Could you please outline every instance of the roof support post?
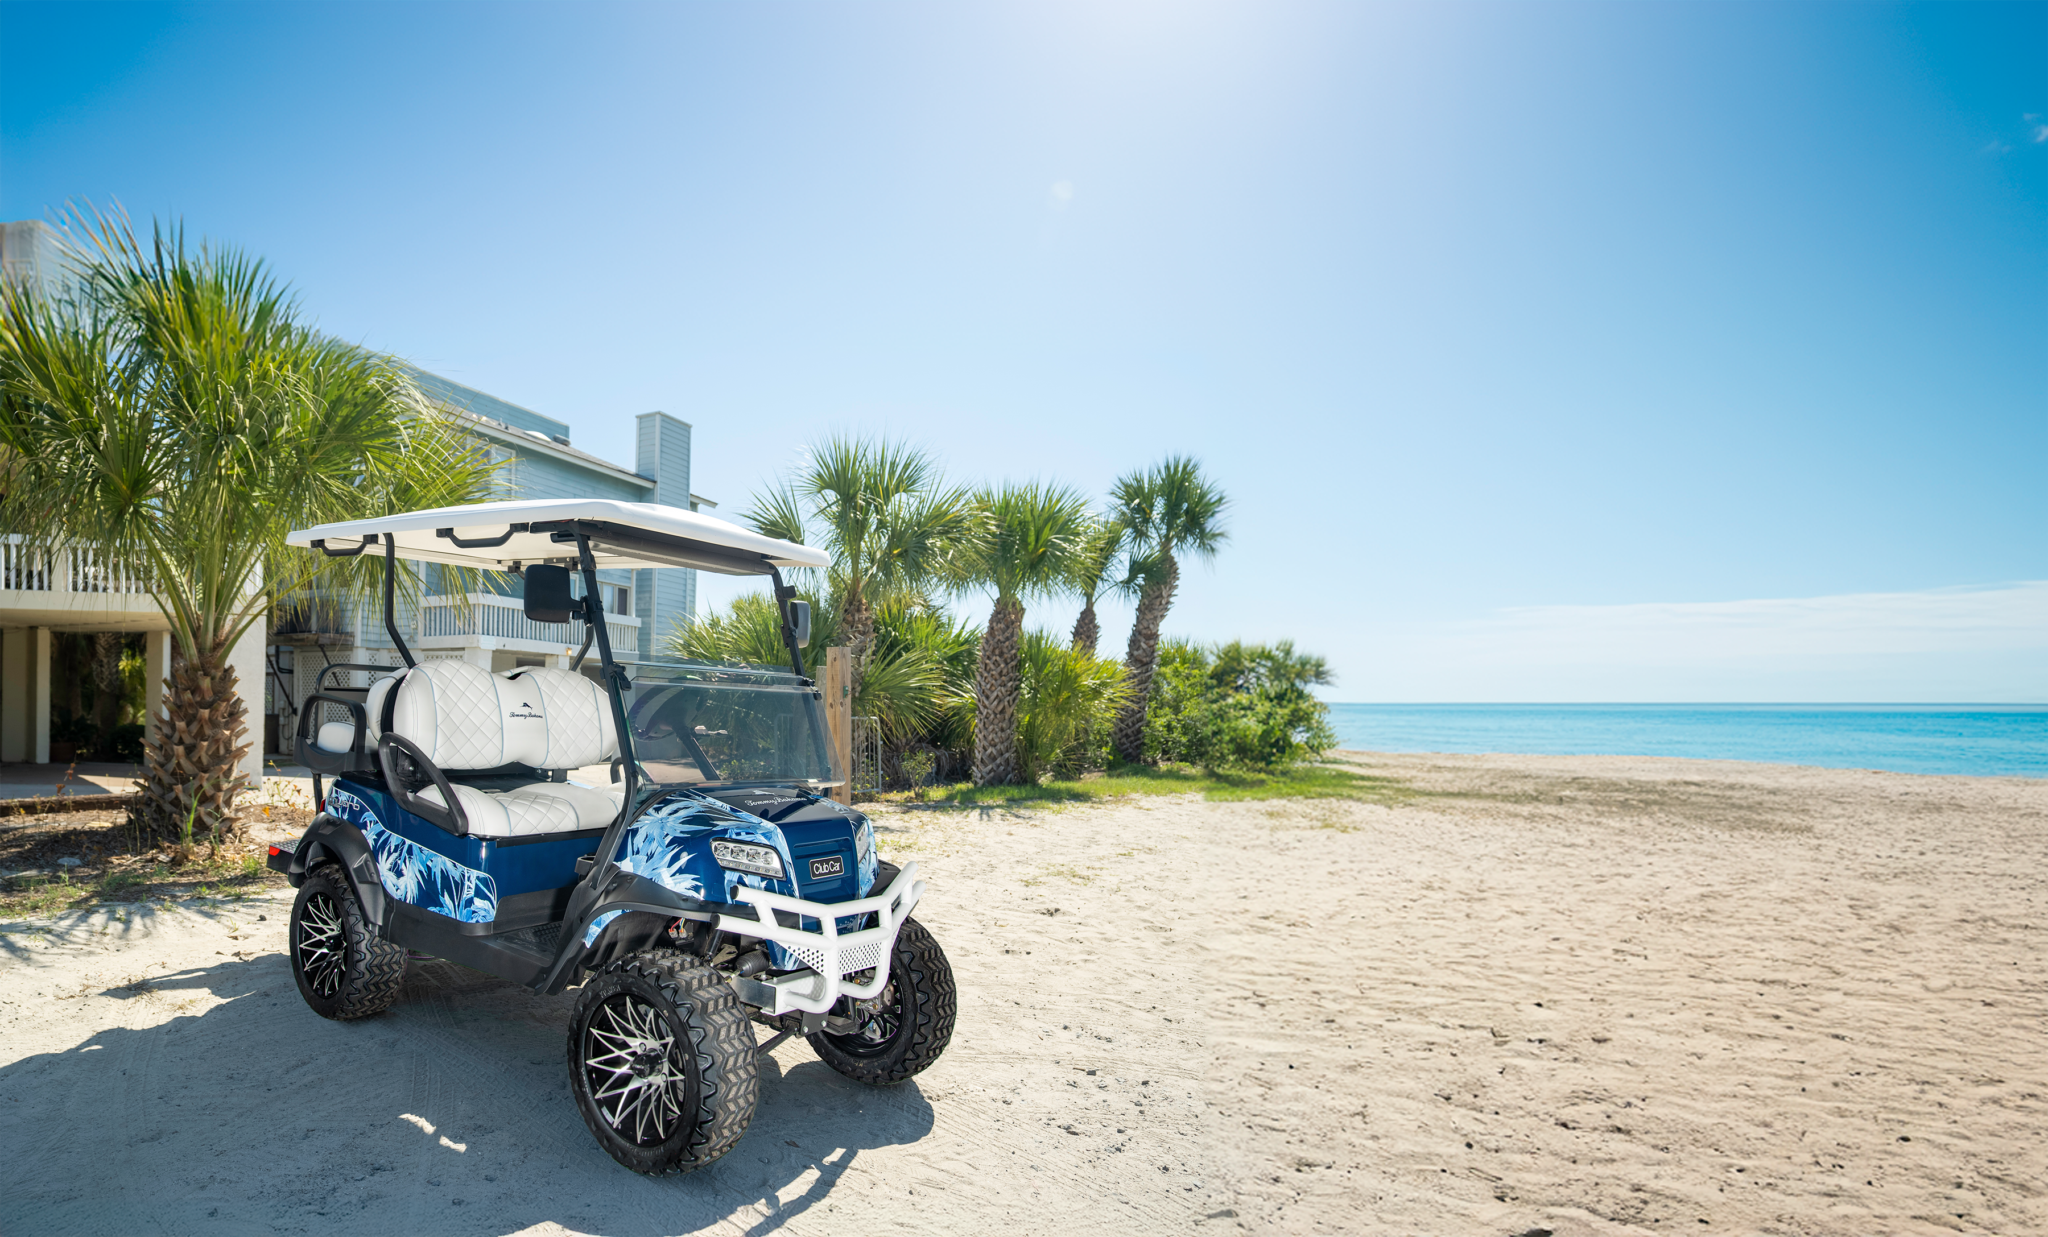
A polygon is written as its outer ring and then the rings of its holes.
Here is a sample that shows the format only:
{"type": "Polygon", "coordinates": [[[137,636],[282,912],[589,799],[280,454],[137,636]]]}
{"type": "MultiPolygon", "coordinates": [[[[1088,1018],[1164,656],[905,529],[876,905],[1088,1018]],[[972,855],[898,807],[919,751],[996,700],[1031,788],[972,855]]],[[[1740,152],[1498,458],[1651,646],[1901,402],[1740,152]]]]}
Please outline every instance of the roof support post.
{"type": "Polygon", "coordinates": [[[800,648],[796,641],[795,626],[790,617],[789,602],[797,596],[798,590],[785,584],[780,569],[771,563],[769,569],[772,579],[778,617],[783,642],[790,656],[793,672],[800,679],[808,679],[800,648]]]}
{"type": "Polygon", "coordinates": [[[594,635],[613,713],[624,789],[625,815],[630,815],[637,803],[638,771],[637,758],[632,746],[629,719],[623,701],[628,682],[625,670],[615,661],[608,633],[595,564],[587,536],[579,532],[575,538],[584,585],[584,605],[587,635],[594,635]]]}
{"type": "Polygon", "coordinates": [[[408,668],[416,666],[416,661],[401,635],[395,620],[395,537],[387,532],[383,537],[385,545],[384,594],[384,622],[387,633],[408,668]]]}

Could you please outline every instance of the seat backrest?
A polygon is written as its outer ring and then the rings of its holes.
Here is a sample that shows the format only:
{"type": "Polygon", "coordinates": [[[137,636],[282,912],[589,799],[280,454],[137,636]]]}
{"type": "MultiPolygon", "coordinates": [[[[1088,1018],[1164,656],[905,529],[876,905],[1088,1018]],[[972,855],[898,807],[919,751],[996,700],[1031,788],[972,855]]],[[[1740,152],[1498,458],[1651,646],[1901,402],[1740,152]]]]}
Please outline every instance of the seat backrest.
{"type": "Polygon", "coordinates": [[[465,661],[439,660],[421,663],[399,678],[392,710],[392,732],[415,743],[444,773],[488,769],[516,763],[547,769],[574,768],[609,760],[617,753],[616,733],[607,696],[599,686],[580,674],[545,668],[527,668],[499,676],[465,661]]]}
{"type": "Polygon", "coordinates": [[[608,695],[599,684],[581,674],[560,669],[537,667],[510,672],[502,681],[501,693],[516,703],[508,716],[523,721],[522,713],[539,711],[539,733],[524,732],[517,760],[543,769],[571,769],[606,762],[617,755],[616,729],[608,695]]]}
{"type": "Polygon", "coordinates": [[[391,732],[416,744],[431,762],[446,772],[500,767],[517,759],[507,754],[507,721],[498,690],[500,680],[485,669],[455,659],[422,662],[399,678],[391,708],[391,732]]]}

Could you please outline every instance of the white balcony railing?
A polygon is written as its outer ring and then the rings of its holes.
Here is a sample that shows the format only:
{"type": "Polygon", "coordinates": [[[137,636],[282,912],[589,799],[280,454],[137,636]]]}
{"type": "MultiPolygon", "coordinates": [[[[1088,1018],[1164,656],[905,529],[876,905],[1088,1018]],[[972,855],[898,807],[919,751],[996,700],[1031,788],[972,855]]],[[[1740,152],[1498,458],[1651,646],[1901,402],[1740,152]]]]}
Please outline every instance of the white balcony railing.
{"type": "MultiPolygon", "coordinates": [[[[534,652],[570,651],[580,644],[583,633],[582,623],[538,623],[525,616],[522,599],[486,593],[467,593],[467,613],[457,597],[431,596],[424,598],[419,613],[418,635],[423,648],[453,648],[482,641],[484,646],[534,652]]],[[[607,634],[616,656],[638,657],[641,620],[631,616],[607,614],[607,634]]]]}
{"type": "Polygon", "coordinates": [[[27,542],[19,535],[10,535],[0,539],[0,591],[51,592],[50,552],[46,546],[27,542]]]}
{"type": "Polygon", "coordinates": [[[68,549],[70,587],[72,592],[93,593],[147,594],[153,593],[153,582],[147,568],[110,563],[102,552],[94,548],[81,546],[68,549]]]}
{"type": "Polygon", "coordinates": [[[72,545],[54,548],[13,533],[0,538],[0,593],[150,594],[154,588],[146,570],[110,563],[102,550],[89,546],[72,545]]]}

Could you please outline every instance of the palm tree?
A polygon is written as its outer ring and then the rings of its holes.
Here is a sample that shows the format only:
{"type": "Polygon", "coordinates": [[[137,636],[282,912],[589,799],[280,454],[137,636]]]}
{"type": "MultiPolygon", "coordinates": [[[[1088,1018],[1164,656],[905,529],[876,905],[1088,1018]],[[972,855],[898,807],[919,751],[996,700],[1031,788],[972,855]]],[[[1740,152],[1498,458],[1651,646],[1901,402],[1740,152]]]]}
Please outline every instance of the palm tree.
{"type": "Polygon", "coordinates": [[[1111,572],[1126,540],[1126,530],[1115,519],[1090,520],[1078,539],[1068,586],[1083,596],[1084,606],[1074,625],[1071,647],[1093,657],[1099,641],[1100,629],[1095,607],[1096,602],[1104,593],[1120,591],[1120,586],[1111,580],[1111,572]]]}
{"type": "Polygon", "coordinates": [[[978,786],[1008,784],[1018,779],[1017,726],[1021,678],[1021,640],[1025,597],[1056,591],[1070,575],[1077,543],[1084,530],[1085,500],[1067,487],[1034,483],[996,487],[976,495],[974,534],[963,540],[956,568],[960,581],[990,588],[997,594],[980,646],[975,686],[976,716],[973,779],[978,786]]]}
{"type": "MultiPolygon", "coordinates": [[[[0,292],[0,521],[33,538],[96,545],[113,560],[146,572],[172,634],[174,654],[163,714],[145,751],[146,778],[137,820],[155,838],[170,838],[190,818],[197,837],[232,831],[247,712],[228,652],[266,613],[270,601],[335,573],[320,557],[285,547],[284,535],[299,526],[475,500],[488,485],[491,467],[478,445],[441,416],[389,360],[317,334],[298,320],[295,300],[256,261],[230,249],[186,248],[181,231],[155,230],[151,245],[140,243],[123,217],[94,212],[75,216],[64,229],[75,279],[54,290],[14,283],[0,292]]],[[[338,578],[360,580],[372,564],[352,561],[338,578]]]]}
{"type": "Polygon", "coordinates": [[[1145,722],[1161,627],[1177,586],[1180,555],[1210,559],[1227,536],[1221,522],[1228,500],[1218,487],[1202,475],[1199,464],[1189,457],[1171,457],[1152,469],[1127,475],[1116,483],[1112,497],[1114,517],[1128,529],[1134,570],[1131,579],[1140,596],[1126,658],[1131,690],[1112,730],[1112,744],[1120,759],[1134,762],[1142,759],[1145,722]]]}
{"type": "Polygon", "coordinates": [[[926,452],[884,439],[833,437],[811,451],[808,461],[795,477],[758,498],[742,518],[766,535],[809,544],[809,527],[816,521],[820,545],[834,556],[828,583],[836,603],[840,628],[849,649],[856,694],[875,642],[875,609],[940,577],[951,544],[964,531],[968,508],[964,493],[945,485],[938,465],[926,452]]]}

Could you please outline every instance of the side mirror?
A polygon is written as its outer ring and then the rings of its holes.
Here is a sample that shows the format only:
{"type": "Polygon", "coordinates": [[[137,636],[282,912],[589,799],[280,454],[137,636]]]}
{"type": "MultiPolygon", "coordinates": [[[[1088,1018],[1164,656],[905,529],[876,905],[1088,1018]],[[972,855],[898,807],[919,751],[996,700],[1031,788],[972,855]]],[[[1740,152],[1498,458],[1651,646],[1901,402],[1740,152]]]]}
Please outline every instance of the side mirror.
{"type": "Polygon", "coordinates": [[[576,607],[571,594],[571,574],[566,567],[546,564],[526,566],[524,573],[524,614],[532,621],[544,623],[567,623],[576,607]]]}
{"type": "Polygon", "coordinates": [[[808,601],[793,600],[788,603],[790,625],[795,633],[795,642],[798,647],[807,647],[811,637],[811,605],[808,601]]]}

